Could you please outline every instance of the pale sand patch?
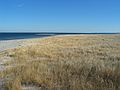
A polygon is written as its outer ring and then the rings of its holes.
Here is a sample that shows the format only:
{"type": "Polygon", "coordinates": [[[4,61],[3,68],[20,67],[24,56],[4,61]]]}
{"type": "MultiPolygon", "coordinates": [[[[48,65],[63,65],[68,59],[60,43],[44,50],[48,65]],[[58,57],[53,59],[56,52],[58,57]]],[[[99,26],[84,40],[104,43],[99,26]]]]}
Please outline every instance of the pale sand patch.
{"type": "Polygon", "coordinates": [[[22,88],[22,90],[42,90],[41,87],[39,87],[32,85],[23,85],[22,88]]]}
{"type": "Polygon", "coordinates": [[[5,41],[0,41],[0,52],[8,49],[14,48],[20,46],[24,46],[28,44],[21,41],[23,40],[3,40],[5,41]]]}

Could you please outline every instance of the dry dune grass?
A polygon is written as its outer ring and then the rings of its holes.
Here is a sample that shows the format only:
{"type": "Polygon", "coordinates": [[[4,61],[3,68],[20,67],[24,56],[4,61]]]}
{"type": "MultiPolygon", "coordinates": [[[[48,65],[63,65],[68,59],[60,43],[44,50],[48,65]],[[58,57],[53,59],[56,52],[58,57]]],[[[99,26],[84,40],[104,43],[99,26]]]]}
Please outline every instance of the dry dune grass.
{"type": "Polygon", "coordinates": [[[5,78],[5,84],[6,90],[22,90],[24,85],[25,86],[34,86],[39,89],[37,90],[120,90],[120,35],[115,34],[117,35],[88,35],[66,36],[57,36],[39,39],[34,39],[26,41],[27,42],[32,43],[36,43],[35,45],[20,47],[10,50],[6,51],[5,53],[13,59],[13,60],[6,64],[8,65],[15,66],[10,68],[9,68],[1,73],[1,76],[5,78]]]}

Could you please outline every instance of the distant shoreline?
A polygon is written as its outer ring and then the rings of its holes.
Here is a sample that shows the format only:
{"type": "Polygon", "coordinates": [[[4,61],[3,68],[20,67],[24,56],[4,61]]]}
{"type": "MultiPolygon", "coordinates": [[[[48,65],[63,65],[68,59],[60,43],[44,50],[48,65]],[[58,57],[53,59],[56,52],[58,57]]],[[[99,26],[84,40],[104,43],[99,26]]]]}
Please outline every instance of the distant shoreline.
{"type": "MultiPolygon", "coordinates": [[[[48,35],[44,34],[46,35],[41,35],[40,33],[40,36],[37,32],[37,36],[34,36],[34,33],[33,36],[27,37],[24,36],[20,37],[15,37],[9,38],[10,36],[5,39],[6,38],[1,39],[1,32],[0,34],[0,52],[1,52],[8,49],[15,48],[19,46],[21,46],[32,45],[30,44],[25,43],[22,41],[32,39],[45,38],[52,36],[59,36],[57,37],[61,36],[59,37],[66,35],[64,36],[74,35],[78,35],[78,33],[74,34],[73,33],[71,34],[67,34],[65,33],[63,34],[64,33],[60,34],[60,33],[56,35],[57,34],[50,35],[48,35]]],[[[11,34],[12,33],[7,33],[7,34],[11,35],[15,34],[13,35],[19,35],[15,33],[11,34]]],[[[82,34],[81,32],[81,35],[88,35],[88,33],[86,34],[82,34]]],[[[114,33],[108,33],[106,34],[111,34],[111,35],[114,33]]],[[[20,33],[21,36],[23,33],[20,33]]],[[[29,34],[27,33],[23,35],[29,34]]],[[[113,34],[117,34],[119,33],[115,33],[113,34]]],[[[101,34],[100,32],[99,35],[101,34]]],[[[5,35],[4,33],[3,35],[5,35]]],[[[91,33],[90,35],[92,35],[91,33]]],[[[105,33],[104,34],[105,36],[105,33]]]]}
{"type": "Polygon", "coordinates": [[[62,35],[72,35],[83,34],[87,35],[85,34],[120,34],[120,33],[63,33],[49,32],[44,32],[38,33],[40,32],[36,33],[38,32],[1,32],[0,35],[0,41],[7,40],[12,40],[25,39],[39,38],[51,36],[62,35]]]}

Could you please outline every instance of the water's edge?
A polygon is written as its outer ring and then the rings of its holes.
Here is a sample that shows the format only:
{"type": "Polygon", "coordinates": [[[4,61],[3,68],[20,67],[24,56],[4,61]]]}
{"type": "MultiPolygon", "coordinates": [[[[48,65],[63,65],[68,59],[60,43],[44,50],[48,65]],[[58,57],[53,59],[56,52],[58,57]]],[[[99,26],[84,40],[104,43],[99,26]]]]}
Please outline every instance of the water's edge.
{"type": "Polygon", "coordinates": [[[46,37],[50,36],[59,35],[66,35],[79,34],[120,34],[118,33],[53,33],[49,32],[41,33],[15,33],[17,32],[13,33],[8,33],[10,32],[6,33],[0,33],[0,41],[5,40],[10,40],[23,39],[36,38],[46,37]]]}

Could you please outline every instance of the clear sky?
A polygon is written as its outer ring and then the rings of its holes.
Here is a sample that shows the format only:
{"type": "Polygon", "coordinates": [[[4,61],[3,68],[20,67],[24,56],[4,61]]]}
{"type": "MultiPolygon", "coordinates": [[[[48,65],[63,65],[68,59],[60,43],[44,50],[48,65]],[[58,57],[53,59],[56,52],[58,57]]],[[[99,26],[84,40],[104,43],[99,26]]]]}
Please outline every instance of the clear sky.
{"type": "Polygon", "coordinates": [[[120,0],[0,0],[0,32],[46,32],[120,32],[120,0]]]}

